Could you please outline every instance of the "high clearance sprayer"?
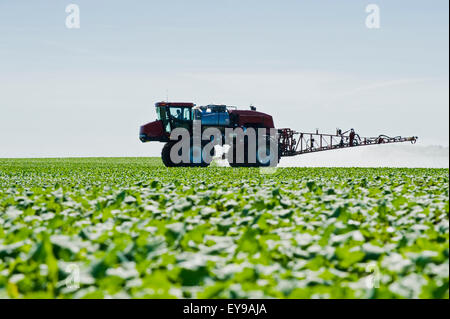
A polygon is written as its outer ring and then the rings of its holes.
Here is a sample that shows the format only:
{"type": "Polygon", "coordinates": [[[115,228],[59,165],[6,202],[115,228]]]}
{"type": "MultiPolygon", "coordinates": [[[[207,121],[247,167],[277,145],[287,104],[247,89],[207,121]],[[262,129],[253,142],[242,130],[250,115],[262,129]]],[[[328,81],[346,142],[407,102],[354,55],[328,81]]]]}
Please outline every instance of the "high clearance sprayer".
{"type": "Polygon", "coordinates": [[[232,167],[248,167],[277,166],[281,157],[293,156],[309,153],[353,147],[404,142],[416,143],[417,136],[408,137],[380,135],[376,137],[361,137],[352,129],[345,131],[337,129],[335,134],[322,134],[317,131],[312,133],[298,132],[288,128],[275,129],[272,116],[258,111],[251,105],[249,110],[240,110],[233,106],[217,105],[197,106],[193,103],[175,102],[159,102],[155,104],[157,116],[157,120],[141,126],[139,137],[142,142],[156,141],[165,143],[161,155],[164,165],[168,167],[175,167],[179,166],[190,167],[197,166],[204,167],[209,165],[216,151],[215,145],[229,145],[228,152],[222,155],[232,167]]]}

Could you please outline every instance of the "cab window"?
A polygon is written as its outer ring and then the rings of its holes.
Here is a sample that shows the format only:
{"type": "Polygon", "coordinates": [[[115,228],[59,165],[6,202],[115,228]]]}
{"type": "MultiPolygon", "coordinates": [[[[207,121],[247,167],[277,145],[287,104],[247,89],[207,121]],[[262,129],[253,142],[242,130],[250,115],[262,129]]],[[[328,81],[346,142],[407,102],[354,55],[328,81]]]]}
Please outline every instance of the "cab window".
{"type": "Polygon", "coordinates": [[[170,108],[169,112],[171,117],[176,119],[179,120],[190,120],[191,118],[191,109],[189,108],[174,107],[170,107],[170,108]]]}
{"type": "Polygon", "coordinates": [[[190,120],[191,118],[191,109],[189,108],[184,108],[184,119],[186,120],[190,120]]]}

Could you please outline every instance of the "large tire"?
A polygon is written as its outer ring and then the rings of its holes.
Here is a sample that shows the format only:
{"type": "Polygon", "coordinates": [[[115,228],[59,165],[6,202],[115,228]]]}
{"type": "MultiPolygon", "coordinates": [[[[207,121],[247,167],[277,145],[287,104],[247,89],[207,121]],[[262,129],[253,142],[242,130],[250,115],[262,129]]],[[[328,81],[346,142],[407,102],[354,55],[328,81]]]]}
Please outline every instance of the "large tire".
{"type": "MultiPolygon", "coordinates": [[[[270,156],[276,156],[276,153],[271,144],[269,143],[268,153],[266,148],[266,156],[269,156],[269,160],[264,161],[262,157],[265,154],[260,154],[258,148],[258,144],[257,146],[256,163],[249,163],[248,160],[248,146],[246,142],[244,145],[244,162],[242,163],[237,163],[236,156],[236,147],[235,143],[233,143],[228,152],[229,152],[227,156],[229,165],[232,167],[266,167],[270,166],[270,156]],[[233,147],[233,158],[230,158],[231,147],[233,147]]],[[[277,157],[276,162],[278,165],[279,157],[278,159],[277,157]]]]}
{"type": "Polygon", "coordinates": [[[267,144],[265,151],[266,151],[264,155],[264,149],[259,150],[259,147],[256,155],[256,159],[258,166],[263,167],[267,167],[271,166],[271,162],[274,162],[275,164],[274,166],[276,167],[279,161],[279,155],[278,153],[272,144],[269,139],[271,137],[267,137],[267,144]],[[278,158],[274,157],[278,156],[278,158]]]}
{"type": "Polygon", "coordinates": [[[210,163],[203,162],[199,163],[193,163],[193,159],[192,148],[191,146],[191,151],[190,158],[191,162],[189,163],[176,163],[178,164],[173,163],[170,157],[170,153],[171,149],[176,142],[177,141],[168,141],[164,146],[161,153],[161,157],[164,165],[167,167],[205,167],[209,166],[210,163]]]}
{"type": "Polygon", "coordinates": [[[257,163],[249,163],[248,160],[248,146],[246,142],[244,145],[244,158],[243,163],[238,163],[237,160],[236,151],[236,147],[235,143],[233,143],[228,152],[228,157],[227,155],[229,165],[232,167],[253,167],[257,166],[257,163]],[[229,155],[231,151],[232,149],[233,151],[233,155],[231,159],[229,155]]]}
{"type": "Polygon", "coordinates": [[[207,167],[211,164],[204,161],[203,160],[203,155],[202,157],[203,148],[206,144],[208,142],[202,141],[201,147],[194,149],[192,138],[191,140],[191,144],[190,163],[186,164],[183,164],[183,166],[194,167],[207,167]],[[198,159],[200,160],[201,157],[201,163],[194,163],[194,156],[200,156],[198,159]]]}
{"type": "Polygon", "coordinates": [[[161,153],[161,157],[164,165],[167,167],[172,167],[179,166],[171,161],[170,157],[170,153],[172,146],[176,143],[172,141],[168,141],[164,146],[161,153]]]}

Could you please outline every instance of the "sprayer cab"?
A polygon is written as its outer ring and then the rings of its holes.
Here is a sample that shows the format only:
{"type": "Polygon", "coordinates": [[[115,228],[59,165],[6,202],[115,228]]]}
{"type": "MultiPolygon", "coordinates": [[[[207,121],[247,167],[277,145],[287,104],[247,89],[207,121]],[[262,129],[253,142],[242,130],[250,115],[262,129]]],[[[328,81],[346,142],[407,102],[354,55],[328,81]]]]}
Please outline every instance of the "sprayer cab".
{"type": "Polygon", "coordinates": [[[172,102],[160,102],[155,104],[157,117],[162,123],[165,132],[170,134],[173,129],[181,127],[188,129],[191,127],[193,118],[192,108],[196,105],[192,103],[172,102]]]}
{"type": "Polygon", "coordinates": [[[169,141],[170,133],[173,129],[181,127],[191,130],[193,118],[192,108],[196,105],[192,103],[174,102],[157,102],[155,106],[157,116],[157,120],[143,125],[140,128],[140,140],[143,142],[154,141],[165,142],[169,141]]]}

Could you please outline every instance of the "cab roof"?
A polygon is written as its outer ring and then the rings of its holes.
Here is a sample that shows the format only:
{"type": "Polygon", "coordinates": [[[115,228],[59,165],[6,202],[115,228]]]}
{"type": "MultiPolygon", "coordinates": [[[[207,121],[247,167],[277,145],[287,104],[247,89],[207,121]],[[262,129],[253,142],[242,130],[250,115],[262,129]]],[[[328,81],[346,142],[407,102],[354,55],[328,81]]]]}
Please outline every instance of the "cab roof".
{"type": "Polygon", "coordinates": [[[157,106],[161,106],[178,107],[184,107],[191,108],[195,106],[195,104],[190,102],[158,102],[154,105],[157,106]]]}

